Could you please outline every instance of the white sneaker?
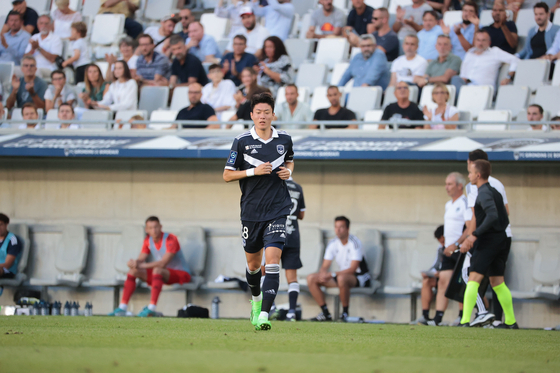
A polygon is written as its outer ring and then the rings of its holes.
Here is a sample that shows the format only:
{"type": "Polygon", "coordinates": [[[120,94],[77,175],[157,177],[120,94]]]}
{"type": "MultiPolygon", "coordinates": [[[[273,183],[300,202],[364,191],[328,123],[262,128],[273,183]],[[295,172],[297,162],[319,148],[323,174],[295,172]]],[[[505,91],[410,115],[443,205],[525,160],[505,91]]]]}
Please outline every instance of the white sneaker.
{"type": "Polygon", "coordinates": [[[495,317],[495,315],[488,312],[489,313],[479,314],[477,316],[470,325],[472,326],[470,327],[481,327],[490,324],[494,321],[495,317]]]}

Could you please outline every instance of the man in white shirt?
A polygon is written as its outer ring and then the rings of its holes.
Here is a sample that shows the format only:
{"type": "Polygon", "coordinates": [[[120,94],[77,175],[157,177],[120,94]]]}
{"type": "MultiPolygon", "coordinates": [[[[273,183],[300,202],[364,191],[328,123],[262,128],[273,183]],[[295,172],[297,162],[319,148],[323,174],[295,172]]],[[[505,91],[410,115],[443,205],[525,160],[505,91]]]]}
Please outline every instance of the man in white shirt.
{"type": "Polygon", "coordinates": [[[175,26],[180,20],[172,15],[171,16],[167,16],[162,19],[159,26],[152,26],[145,29],[144,34],[147,34],[151,36],[156,46],[154,50],[159,53],[163,54],[169,58],[171,54],[169,46],[169,38],[173,33],[175,26]]]}
{"type": "Polygon", "coordinates": [[[33,55],[37,61],[38,75],[42,78],[48,78],[53,70],[57,70],[58,68],[55,62],[56,56],[62,56],[63,44],[60,38],[52,32],[52,21],[49,15],[43,15],[38,18],[37,25],[39,33],[34,35],[29,39],[29,43],[25,51],[25,55],[33,55]]]}
{"type": "Polygon", "coordinates": [[[65,73],[61,70],[56,70],[51,73],[51,79],[52,83],[47,89],[44,96],[45,102],[45,111],[47,112],[52,109],[58,109],[62,103],[67,103],[73,106],[73,105],[77,98],[75,93],[73,89],[65,83],[67,82],[65,73]]]}
{"type": "Polygon", "coordinates": [[[403,42],[403,48],[404,54],[393,61],[391,68],[391,77],[390,86],[396,86],[397,83],[403,81],[412,84],[415,78],[419,79],[424,76],[428,63],[423,57],[417,54],[419,43],[418,37],[415,35],[407,35],[403,42]]]}
{"type": "Polygon", "coordinates": [[[398,33],[398,37],[401,39],[410,34],[416,35],[416,33],[422,30],[424,12],[432,10],[431,6],[427,4],[425,0],[412,0],[412,5],[408,5],[404,7],[398,6],[397,9],[396,20],[393,26],[393,30],[398,33]]]}
{"type": "MultiPolygon", "coordinates": [[[[247,38],[245,52],[248,53],[253,54],[258,58],[260,58],[262,54],[262,49],[265,39],[269,37],[269,31],[264,27],[256,22],[256,18],[251,8],[252,7],[243,7],[238,14],[242,21],[242,29],[235,35],[243,35],[247,38]]],[[[233,38],[231,38],[226,48],[226,53],[233,51],[233,38]]]]}
{"type": "Polygon", "coordinates": [[[259,6],[260,0],[253,0],[252,7],[256,16],[261,17],[265,17],[265,26],[269,31],[271,36],[277,36],[283,41],[287,39],[289,35],[295,11],[293,4],[291,4],[291,0],[267,0],[268,5],[263,7],[259,6]]]}
{"type": "MultiPolygon", "coordinates": [[[[286,101],[280,104],[276,111],[277,120],[284,122],[307,122],[313,120],[313,114],[309,106],[304,102],[298,100],[299,95],[298,88],[295,84],[290,84],[285,87],[285,95],[286,101]]],[[[282,125],[282,129],[307,128],[305,125],[282,125]]]]}
{"type": "Polygon", "coordinates": [[[310,292],[317,303],[320,307],[322,312],[310,321],[332,321],[332,317],[329,312],[325,302],[325,297],[320,287],[323,286],[329,288],[339,287],[340,293],[340,298],[343,308],[341,319],[344,322],[348,316],[348,311],[350,296],[350,289],[356,287],[366,287],[370,286],[370,276],[367,263],[366,263],[361,243],[357,237],[349,234],[349,230],[350,220],[343,216],[339,216],[335,218],[335,233],[337,237],[329,242],[325,252],[323,263],[319,272],[312,274],[307,277],[308,285],[310,292]],[[338,272],[328,272],[333,260],[336,260],[339,270],[338,272]]]}
{"type": "Polygon", "coordinates": [[[230,118],[222,118],[222,113],[227,110],[235,106],[236,102],[233,95],[238,91],[235,85],[231,80],[224,80],[224,74],[220,65],[218,64],[214,64],[209,67],[208,77],[211,81],[202,88],[202,95],[201,102],[209,105],[213,108],[217,115],[219,120],[227,120],[230,118]]]}

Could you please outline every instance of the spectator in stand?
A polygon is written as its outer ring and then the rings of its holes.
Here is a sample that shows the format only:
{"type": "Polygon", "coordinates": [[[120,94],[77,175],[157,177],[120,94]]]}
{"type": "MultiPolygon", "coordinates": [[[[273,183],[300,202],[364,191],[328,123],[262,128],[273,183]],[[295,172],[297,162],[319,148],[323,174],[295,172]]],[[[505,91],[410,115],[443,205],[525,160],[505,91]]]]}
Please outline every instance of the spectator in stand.
{"type": "Polygon", "coordinates": [[[152,26],[145,29],[144,33],[151,36],[155,45],[154,50],[158,53],[163,55],[169,58],[171,55],[169,48],[169,39],[173,33],[175,26],[180,20],[177,16],[171,15],[172,16],[167,16],[160,20],[160,26],[152,26]]]}
{"type": "Polygon", "coordinates": [[[229,119],[230,121],[241,120],[252,120],[251,115],[251,99],[253,95],[266,92],[270,93],[270,90],[257,84],[257,72],[252,67],[245,67],[241,73],[241,80],[242,84],[238,89],[234,97],[236,101],[237,113],[229,119]]]}
{"type": "MultiPolygon", "coordinates": [[[[179,111],[176,120],[184,120],[201,121],[216,122],[218,119],[213,108],[209,105],[201,102],[202,92],[202,86],[198,83],[190,83],[188,93],[190,106],[186,107],[179,111]]],[[[220,125],[190,125],[182,124],[182,127],[187,129],[202,128],[210,129],[213,128],[220,128],[220,125]]],[[[173,128],[177,128],[175,124],[173,128]]]]}
{"type": "Polygon", "coordinates": [[[45,102],[45,113],[52,109],[57,109],[62,103],[66,103],[73,105],[77,99],[76,95],[73,90],[67,83],[65,72],[61,70],[56,70],[51,73],[51,79],[52,83],[47,89],[44,96],[45,102]]]}
{"type": "MultiPolygon", "coordinates": [[[[544,115],[544,111],[541,105],[535,104],[531,104],[527,109],[527,121],[532,122],[538,122],[543,121],[544,115]]],[[[531,125],[527,130],[534,131],[538,130],[545,131],[549,128],[547,125],[540,124],[536,125],[531,125]]]]}
{"type": "Polygon", "coordinates": [[[36,121],[38,122],[31,122],[23,123],[18,126],[18,129],[39,129],[41,125],[39,121],[39,116],[37,108],[33,103],[29,102],[22,105],[22,119],[25,121],[36,121]]]}
{"type": "MultiPolygon", "coordinates": [[[[0,80],[0,118],[4,118],[5,111],[3,103],[3,92],[2,83],[0,80]]],[[[3,124],[1,125],[0,126],[1,129],[4,124],[3,124]]]]}
{"type": "MultiPolygon", "coordinates": [[[[87,109],[93,109],[92,102],[97,102],[102,101],[103,97],[108,91],[110,86],[110,82],[104,81],[102,73],[98,65],[94,64],[90,64],[86,69],[85,78],[84,80],[85,86],[80,96],[84,104],[87,109]]],[[[112,71],[109,71],[108,74],[112,75],[112,71]]]]}
{"type": "Polygon", "coordinates": [[[137,61],[136,79],[138,85],[163,86],[168,86],[171,72],[171,66],[170,62],[166,56],[154,50],[154,43],[152,37],[146,34],[141,34],[138,38],[140,54],[137,61]]]}
{"type": "Polygon", "coordinates": [[[295,74],[289,57],[284,44],[281,39],[275,36],[271,36],[266,39],[263,46],[263,54],[264,60],[259,63],[260,74],[259,75],[259,84],[266,88],[269,88],[275,98],[278,88],[284,85],[294,83],[295,74]]]}
{"type": "MultiPolygon", "coordinates": [[[[127,62],[132,78],[136,80],[136,74],[138,55],[135,54],[135,50],[138,44],[129,36],[122,38],[119,42],[119,48],[121,59],[127,62]]],[[[116,55],[110,54],[105,54],[105,58],[108,63],[107,71],[106,72],[107,81],[110,82],[112,81],[112,72],[114,68],[114,65],[118,59],[116,55]]]]}
{"type": "Polygon", "coordinates": [[[251,67],[258,65],[259,61],[254,55],[246,52],[246,37],[242,35],[238,35],[234,37],[232,46],[233,52],[228,53],[223,56],[221,63],[223,70],[225,79],[232,80],[236,86],[241,85],[240,75],[245,67],[251,67]]]}
{"type": "Polygon", "coordinates": [[[393,26],[393,30],[398,33],[399,40],[410,34],[415,35],[422,29],[423,20],[423,16],[426,11],[432,10],[432,7],[427,4],[425,0],[412,0],[412,5],[405,6],[404,8],[400,6],[397,7],[396,20],[393,26]]]}
{"type": "Polygon", "coordinates": [[[205,86],[209,81],[205,71],[201,62],[198,58],[191,54],[187,53],[187,49],[183,38],[177,35],[173,35],[170,40],[170,44],[171,52],[175,57],[171,66],[171,76],[169,82],[170,90],[178,86],[187,86],[193,83],[198,83],[205,86]]]}
{"type": "MultiPolygon", "coordinates": [[[[239,15],[242,20],[242,28],[237,35],[243,35],[246,39],[246,52],[252,54],[258,58],[261,58],[262,54],[262,48],[264,41],[269,35],[268,30],[256,22],[256,18],[250,6],[246,7],[241,8],[239,15]]],[[[234,38],[231,38],[226,48],[226,53],[233,51],[233,46],[234,38]]]]}
{"type": "Polygon", "coordinates": [[[244,28],[241,20],[240,13],[241,9],[245,7],[251,7],[251,3],[247,4],[250,0],[232,0],[228,6],[227,0],[219,0],[218,5],[214,9],[214,14],[218,17],[222,18],[226,18],[230,20],[230,31],[228,37],[231,40],[234,36],[239,34],[244,28]]]}
{"type": "Polygon", "coordinates": [[[70,38],[71,34],[71,24],[77,22],[82,22],[82,15],[78,12],[70,9],[69,4],[69,0],[54,0],[56,7],[53,6],[51,12],[51,17],[53,21],[54,29],[53,33],[61,39],[66,39],[70,38]]]}
{"type": "Polygon", "coordinates": [[[478,5],[474,2],[469,0],[464,3],[462,10],[462,22],[456,24],[451,27],[449,27],[442,23],[441,27],[444,33],[450,36],[453,48],[452,50],[453,54],[459,57],[463,60],[466,53],[472,46],[474,34],[478,29],[480,21],[478,17],[478,5]]]}
{"type": "Polygon", "coordinates": [[[15,66],[19,66],[21,60],[25,53],[25,51],[31,36],[23,27],[23,18],[21,14],[11,10],[6,19],[6,23],[0,35],[0,62],[14,62],[15,66]]]}
{"type": "Polygon", "coordinates": [[[364,0],[352,0],[353,8],[348,15],[346,25],[343,29],[343,36],[347,38],[349,42],[352,46],[359,46],[359,36],[367,33],[371,33],[374,29],[370,26],[372,22],[372,18],[374,9],[371,7],[365,4],[364,0]]]}
{"type": "Polygon", "coordinates": [[[399,55],[399,48],[400,42],[396,33],[391,28],[389,25],[389,13],[387,8],[379,8],[374,11],[372,19],[372,25],[374,30],[372,34],[375,38],[377,42],[377,48],[383,51],[386,55],[388,61],[391,62],[395,60],[399,55]]]}
{"type": "MultiPolygon", "coordinates": [[[[319,109],[315,112],[313,119],[315,121],[356,121],[356,116],[354,112],[346,108],[341,106],[341,100],[342,94],[337,86],[329,86],[327,92],[327,97],[331,105],[329,108],[319,109]]],[[[349,125],[345,126],[335,125],[325,125],[325,129],[357,129],[358,125],[349,125]]],[[[316,129],[320,127],[316,125],[314,126],[309,126],[310,129],[316,129]]]]}
{"type": "Polygon", "coordinates": [[[352,79],[354,79],[353,87],[366,86],[381,86],[384,91],[389,83],[391,76],[385,53],[376,47],[376,39],[370,34],[365,34],[360,36],[360,46],[361,52],[354,56],[349,66],[343,75],[338,86],[343,87],[352,79]]]}
{"type": "Polygon", "coordinates": [[[115,63],[113,82],[101,101],[91,101],[91,105],[94,109],[98,108],[100,109],[116,111],[121,110],[137,110],[138,106],[138,86],[136,82],[132,77],[127,62],[120,60],[115,63]]]}
{"type": "MultiPolygon", "coordinates": [[[[288,84],[285,89],[285,95],[286,101],[282,103],[275,109],[277,120],[284,122],[310,122],[313,118],[313,114],[309,106],[304,102],[298,100],[299,95],[298,88],[295,84],[288,84]]],[[[282,125],[282,128],[307,128],[307,125],[282,125]]]]}
{"type": "Polygon", "coordinates": [[[70,48],[73,52],[73,55],[62,63],[62,67],[66,67],[70,65],[74,65],[75,75],[75,83],[83,82],[86,68],[92,61],[90,55],[89,46],[85,38],[87,33],[87,25],[83,22],[76,22],[78,23],[73,23],[71,27],[70,48]]]}
{"type": "Polygon", "coordinates": [[[441,28],[438,24],[438,19],[439,17],[436,11],[432,10],[430,11],[426,11],[423,16],[423,22],[422,29],[417,34],[419,42],[418,54],[428,61],[434,60],[438,58],[438,53],[435,47],[438,36],[444,34],[441,28]]]}
{"type": "Polygon", "coordinates": [[[184,41],[186,41],[188,37],[188,28],[190,24],[194,21],[194,18],[190,9],[186,8],[180,10],[179,14],[179,18],[181,23],[182,29],[178,34],[182,37],[184,41]]]}
{"type": "MultiPolygon", "coordinates": [[[[76,119],[74,110],[72,104],[64,102],[65,103],[61,103],[58,109],[58,119],[62,121],[71,121],[76,119]]],[[[80,125],[70,122],[60,123],[58,128],[61,129],[72,129],[70,130],[80,129],[80,125]]]]}
{"type": "Polygon", "coordinates": [[[495,2],[492,9],[492,17],[494,21],[492,24],[483,28],[485,30],[489,33],[491,40],[491,46],[499,48],[510,54],[514,54],[517,48],[518,40],[517,28],[514,21],[507,21],[507,16],[504,3],[500,2],[495,2]]]}
{"type": "MultiPolygon", "coordinates": [[[[12,2],[13,8],[8,14],[8,15],[13,12],[16,12],[22,15],[23,27],[22,27],[25,31],[31,35],[33,35],[39,32],[37,28],[38,14],[34,9],[27,7],[26,1],[22,0],[16,0],[12,2]]],[[[5,33],[11,28],[8,24],[8,17],[6,20],[1,33],[5,33]]]]}
{"type": "Polygon", "coordinates": [[[459,112],[457,108],[448,103],[449,97],[449,91],[445,84],[437,83],[432,90],[432,100],[437,106],[431,109],[426,106],[423,109],[424,118],[426,121],[439,122],[443,122],[440,124],[428,124],[423,127],[426,129],[456,129],[456,125],[449,125],[442,123],[448,121],[459,121],[459,112]]]}
{"type": "Polygon", "coordinates": [[[459,74],[462,62],[460,58],[451,53],[452,47],[450,36],[444,35],[439,35],[436,44],[436,49],[438,53],[438,58],[431,60],[428,64],[424,76],[416,76],[413,81],[417,85],[421,88],[428,84],[434,84],[438,83],[449,84],[452,77],[459,74]]]}
{"type": "Polygon", "coordinates": [[[293,4],[291,4],[291,0],[267,0],[268,5],[264,6],[260,6],[260,0],[253,0],[252,6],[254,14],[259,17],[265,17],[265,25],[271,36],[275,36],[283,40],[287,39],[290,32],[295,11],[293,4]]]}
{"type": "Polygon", "coordinates": [[[62,54],[63,47],[62,40],[52,32],[52,21],[48,15],[43,15],[39,17],[37,24],[40,33],[34,35],[29,39],[29,43],[25,51],[25,55],[33,55],[37,62],[37,66],[39,74],[42,78],[48,77],[52,71],[57,70],[58,68],[55,62],[56,58],[62,54]]]}
{"type": "MultiPolygon", "coordinates": [[[[407,83],[403,81],[397,83],[394,93],[397,100],[397,102],[392,103],[385,107],[382,118],[383,121],[392,120],[399,122],[406,121],[424,121],[424,116],[422,112],[418,107],[416,103],[411,102],[409,98],[409,87],[407,83]]],[[[424,124],[414,125],[407,125],[401,124],[398,128],[419,129],[424,129],[424,124]]],[[[378,129],[385,129],[385,125],[380,125],[378,129]]]]}
{"type": "Polygon", "coordinates": [[[459,94],[460,88],[464,85],[489,85],[495,88],[496,83],[500,69],[503,63],[509,64],[509,70],[508,77],[503,79],[499,84],[504,85],[511,83],[517,67],[518,58],[496,47],[490,47],[490,37],[487,31],[483,30],[479,30],[475,35],[474,40],[474,46],[466,55],[461,66],[460,76],[454,76],[450,82],[457,87],[456,93],[459,94]]]}
{"type": "Polygon", "coordinates": [[[21,239],[14,234],[8,231],[8,227],[10,220],[8,216],[0,212],[0,260],[2,261],[0,264],[0,279],[14,279],[18,271],[18,267],[23,251],[22,243],[21,239]]]}
{"type": "MultiPolygon", "coordinates": [[[[541,58],[550,60],[551,61],[555,61],[559,59],[560,59],[560,29],[557,33],[555,39],[554,37],[554,42],[551,47],[547,50],[546,55],[542,56],[541,58]]],[[[553,64],[551,69],[551,73],[552,75],[555,65],[556,64],[553,64]]]]}
{"type": "Polygon", "coordinates": [[[135,13],[139,8],[140,0],[100,0],[101,4],[98,14],[110,13],[115,14],[122,14],[126,17],[124,27],[127,35],[135,39],[143,32],[143,27],[141,24],[134,20],[135,13]]]}
{"type": "Polygon", "coordinates": [[[397,83],[403,81],[410,84],[414,84],[414,80],[424,76],[428,63],[423,57],[417,54],[418,46],[418,37],[415,35],[407,35],[403,42],[403,48],[404,54],[393,61],[391,68],[391,75],[390,86],[396,86],[397,83]]]}
{"type": "Polygon", "coordinates": [[[215,39],[210,35],[205,34],[203,25],[199,22],[194,21],[189,26],[189,37],[186,41],[187,51],[197,57],[202,62],[218,63],[221,56],[221,53],[215,39]]]}
{"type": "Polygon", "coordinates": [[[318,39],[326,37],[338,36],[342,36],[342,29],[344,26],[346,21],[346,17],[343,11],[333,6],[333,0],[319,0],[319,4],[321,4],[323,8],[318,8],[314,10],[311,16],[310,28],[307,30],[306,37],[312,39],[318,39]],[[317,30],[321,33],[316,33],[317,30]]]}
{"type": "Polygon", "coordinates": [[[33,103],[35,107],[44,109],[45,107],[44,97],[47,87],[47,82],[36,76],[37,66],[35,58],[32,56],[24,56],[21,62],[21,69],[23,74],[23,78],[19,78],[15,75],[12,76],[12,90],[6,102],[6,109],[12,109],[17,103],[17,107],[22,107],[23,104],[28,103],[33,103]]]}
{"type": "MultiPolygon", "coordinates": [[[[551,129],[554,130],[560,130],[560,124],[551,124],[551,129]]],[[[550,121],[555,122],[560,122],[560,116],[556,116],[550,119],[552,120],[550,121]]]]}
{"type": "Polygon", "coordinates": [[[554,53],[553,49],[556,44],[560,47],[560,37],[558,37],[560,30],[560,26],[549,21],[550,15],[549,9],[547,3],[541,2],[534,5],[534,17],[537,25],[529,30],[527,38],[523,50],[517,55],[521,59],[534,59],[543,57],[548,59],[552,56],[560,51],[560,48],[554,53]]]}
{"type": "Polygon", "coordinates": [[[221,66],[217,64],[213,64],[209,68],[208,78],[212,81],[202,88],[202,95],[201,102],[205,104],[209,104],[217,114],[218,120],[227,120],[230,118],[222,118],[222,112],[234,108],[236,103],[234,97],[237,90],[235,84],[230,80],[224,80],[224,75],[221,66]]]}

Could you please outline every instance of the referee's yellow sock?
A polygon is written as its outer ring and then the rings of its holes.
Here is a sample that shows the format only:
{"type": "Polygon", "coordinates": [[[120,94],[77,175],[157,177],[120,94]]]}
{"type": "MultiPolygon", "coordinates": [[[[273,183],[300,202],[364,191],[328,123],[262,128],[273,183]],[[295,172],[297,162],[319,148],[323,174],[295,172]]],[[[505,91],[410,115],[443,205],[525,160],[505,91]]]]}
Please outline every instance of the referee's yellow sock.
{"type": "Polygon", "coordinates": [[[464,295],[463,308],[463,315],[461,320],[461,324],[470,323],[471,316],[477,299],[478,291],[480,284],[474,281],[468,281],[464,295]]]}
{"type": "Polygon", "coordinates": [[[505,325],[513,325],[516,321],[514,314],[512,298],[511,293],[505,282],[493,288],[494,292],[496,293],[499,302],[503,309],[505,317],[505,325]]]}

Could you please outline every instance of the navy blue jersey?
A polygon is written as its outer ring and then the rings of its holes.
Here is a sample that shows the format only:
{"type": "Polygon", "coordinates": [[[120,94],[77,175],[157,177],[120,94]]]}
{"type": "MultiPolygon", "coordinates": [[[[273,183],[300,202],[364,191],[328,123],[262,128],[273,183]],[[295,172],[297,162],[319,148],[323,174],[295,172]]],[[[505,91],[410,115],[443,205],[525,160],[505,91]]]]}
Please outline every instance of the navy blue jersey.
{"type": "Polygon", "coordinates": [[[305,205],[303,192],[302,187],[291,179],[286,181],[291,199],[292,203],[290,214],[287,219],[286,228],[287,237],[285,246],[290,247],[296,248],[300,248],[300,237],[298,221],[298,216],[300,212],[305,211],[305,205]]]}
{"type": "Polygon", "coordinates": [[[292,203],[286,182],[278,177],[279,167],[285,167],[285,162],[293,162],[293,146],[291,137],[284,131],[278,131],[272,126],[272,137],[266,141],[260,138],[253,127],[250,131],[235,138],[225,168],[229,170],[247,170],[268,162],[272,164],[272,173],[268,175],[263,175],[244,178],[239,181],[242,194],[241,199],[241,220],[265,222],[283,216],[289,215],[292,203]]]}

